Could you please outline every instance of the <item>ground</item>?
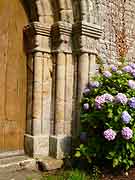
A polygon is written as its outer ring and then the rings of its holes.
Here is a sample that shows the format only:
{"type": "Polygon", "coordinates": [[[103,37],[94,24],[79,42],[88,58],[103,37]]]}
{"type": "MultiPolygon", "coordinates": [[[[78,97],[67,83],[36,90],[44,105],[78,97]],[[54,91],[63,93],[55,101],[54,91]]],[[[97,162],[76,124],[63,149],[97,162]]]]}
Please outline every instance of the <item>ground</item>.
{"type": "Polygon", "coordinates": [[[1,172],[0,170],[0,180],[68,180],[76,180],[74,179],[81,180],[135,180],[135,168],[130,169],[128,173],[115,171],[113,172],[108,172],[107,170],[103,170],[101,174],[101,176],[99,179],[98,177],[91,174],[92,175],[86,175],[86,173],[78,170],[68,170],[68,171],[63,169],[59,170],[52,171],[46,172],[42,172],[36,169],[28,169],[24,167],[25,168],[17,169],[11,169],[8,166],[7,170],[5,167],[1,172]]]}
{"type": "Polygon", "coordinates": [[[36,171],[29,170],[25,169],[23,171],[23,169],[21,170],[15,171],[11,172],[13,171],[7,172],[8,171],[3,171],[3,173],[0,173],[0,180],[40,180],[42,176],[40,172],[36,171]]]}

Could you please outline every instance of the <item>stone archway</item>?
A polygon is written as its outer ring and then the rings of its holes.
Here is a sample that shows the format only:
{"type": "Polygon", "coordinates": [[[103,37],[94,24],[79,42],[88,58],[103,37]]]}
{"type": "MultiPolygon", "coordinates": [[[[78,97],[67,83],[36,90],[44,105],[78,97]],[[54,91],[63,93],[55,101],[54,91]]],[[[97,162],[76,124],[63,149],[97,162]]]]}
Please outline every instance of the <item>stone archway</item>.
{"type": "Polygon", "coordinates": [[[27,59],[29,72],[28,75],[28,83],[29,91],[27,104],[28,109],[27,118],[27,128],[25,136],[25,147],[26,153],[35,157],[47,156],[50,155],[60,159],[64,156],[65,152],[69,152],[71,145],[71,137],[72,139],[74,128],[76,132],[78,127],[77,116],[79,110],[78,106],[82,91],[86,85],[89,79],[95,71],[96,58],[97,50],[96,52],[97,42],[101,34],[101,30],[97,23],[99,22],[94,20],[97,12],[95,4],[92,3],[95,1],[80,0],[82,1],[74,0],[60,0],[55,3],[57,1],[49,0],[38,0],[34,1],[29,1],[27,8],[33,17],[35,11],[32,7],[36,7],[36,16],[37,17],[36,21],[32,21],[29,25],[25,27],[24,32],[26,44],[27,59]],[[88,13],[87,11],[87,7],[90,3],[92,5],[88,13]],[[94,18],[90,17],[94,15],[94,18]]]}

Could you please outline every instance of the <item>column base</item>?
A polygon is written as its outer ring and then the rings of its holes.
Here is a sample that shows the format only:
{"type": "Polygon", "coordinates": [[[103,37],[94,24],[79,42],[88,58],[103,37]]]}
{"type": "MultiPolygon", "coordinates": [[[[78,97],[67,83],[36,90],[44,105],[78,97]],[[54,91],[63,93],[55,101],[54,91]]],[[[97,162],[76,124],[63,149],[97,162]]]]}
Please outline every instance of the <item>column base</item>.
{"type": "Polygon", "coordinates": [[[40,158],[45,157],[49,155],[49,136],[45,135],[47,136],[40,135],[42,136],[34,136],[27,134],[25,134],[24,144],[24,148],[26,153],[27,154],[32,157],[36,158],[40,158]]]}
{"type": "Polygon", "coordinates": [[[70,153],[71,149],[71,136],[59,135],[61,136],[50,136],[49,141],[49,152],[50,156],[55,158],[58,159],[62,159],[64,158],[66,154],[70,153]]]}

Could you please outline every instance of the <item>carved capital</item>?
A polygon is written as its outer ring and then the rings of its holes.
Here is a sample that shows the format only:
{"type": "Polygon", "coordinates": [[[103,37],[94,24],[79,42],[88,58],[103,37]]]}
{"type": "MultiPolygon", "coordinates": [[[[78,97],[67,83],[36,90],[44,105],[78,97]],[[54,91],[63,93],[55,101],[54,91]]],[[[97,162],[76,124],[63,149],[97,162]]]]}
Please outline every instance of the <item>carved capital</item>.
{"type": "Polygon", "coordinates": [[[97,41],[100,37],[102,32],[101,27],[95,24],[86,23],[82,22],[79,22],[73,25],[73,48],[75,52],[85,52],[92,53],[96,54],[97,52],[96,47],[97,49],[97,41]]]}
{"type": "Polygon", "coordinates": [[[72,53],[72,24],[66,22],[60,21],[56,23],[57,24],[52,25],[52,29],[51,33],[52,37],[52,51],[55,52],[59,52],[59,51],[61,52],[72,53]]]}
{"type": "Polygon", "coordinates": [[[24,28],[24,33],[25,41],[28,43],[25,43],[26,51],[26,52],[30,53],[28,52],[50,52],[51,50],[50,40],[51,34],[51,27],[47,26],[49,25],[38,23],[40,22],[34,22],[28,25],[24,28]]]}

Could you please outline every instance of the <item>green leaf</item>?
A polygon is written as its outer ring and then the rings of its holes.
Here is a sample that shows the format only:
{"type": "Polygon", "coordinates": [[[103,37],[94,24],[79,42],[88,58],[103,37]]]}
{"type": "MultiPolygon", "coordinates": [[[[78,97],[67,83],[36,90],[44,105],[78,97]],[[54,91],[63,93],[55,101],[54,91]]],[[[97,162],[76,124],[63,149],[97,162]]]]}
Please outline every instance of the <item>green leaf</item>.
{"type": "Polygon", "coordinates": [[[78,150],[75,154],[75,157],[79,158],[81,155],[81,154],[78,150]]]}
{"type": "Polygon", "coordinates": [[[118,165],[119,161],[117,161],[119,160],[115,158],[114,160],[113,158],[113,167],[119,166],[118,165]]]}
{"type": "Polygon", "coordinates": [[[127,142],[126,145],[127,150],[131,149],[130,148],[129,144],[127,142]]]}
{"type": "Polygon", "coordinates": [[[117,152],[109,152],[109,155],[112,157],[114,157],[116,153],[117,152]]]}

